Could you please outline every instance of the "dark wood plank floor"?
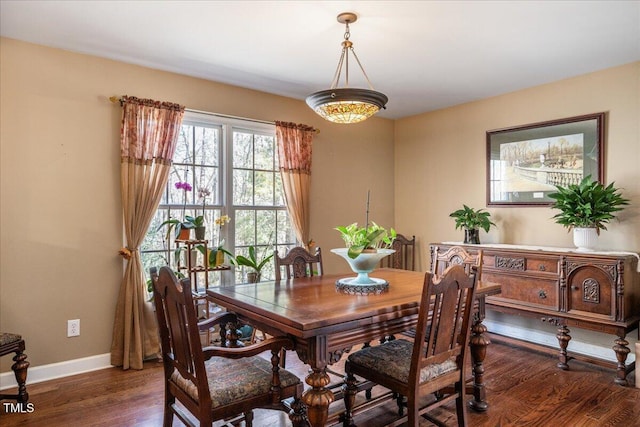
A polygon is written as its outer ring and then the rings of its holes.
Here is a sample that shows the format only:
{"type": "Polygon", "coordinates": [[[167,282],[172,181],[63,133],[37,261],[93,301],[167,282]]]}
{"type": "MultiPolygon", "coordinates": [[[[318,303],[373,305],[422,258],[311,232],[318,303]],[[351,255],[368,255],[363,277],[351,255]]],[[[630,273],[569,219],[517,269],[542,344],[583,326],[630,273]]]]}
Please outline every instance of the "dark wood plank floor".
{"type": "MultiPolygon", "coordinates": [[[[493,341],[487,352],[486,375],[487,394],[490,407],[488,412],[480,414],[469,410],[469,425],[474,426],[556,426],[571,427],[640,426],[640,389],[633,387],[633,374],[629,375],[632,384],[629,388],[613,384],[614,371],[578,361],[570,361],[570,372],[556,369],[554,356],[493,341]]],[[[19,426],[161,426],[163,392],[161,363],[147,362],[143,371],[125,371],[113,368],[27,386],[35,411],[23,414],[7,413],[4,406],[0,407],[0,425],[4,427],[19,426]]],[[[395,415],[395,406],[391,401],[355,418],[360,427],[375,427],[383,424],[395,415]]],[[[257,410],[254,423],[256,427],[290,426],[287,416],[280,412],[257,410]]],[[[287,358],[288,368],[303,377],[307,369],[293,354],[287,358]]],[[[455,425],[454,408],[450,406],[435,414],[448,425],[455,425]]],[[[336,402],[330,410],[339,412],[341,403],[336,402]]],[[[420,426],[432,426],[425,419],[420,426]]],[[[176,420],[173,425],[180,426],[180,422],[176,420]]]]}

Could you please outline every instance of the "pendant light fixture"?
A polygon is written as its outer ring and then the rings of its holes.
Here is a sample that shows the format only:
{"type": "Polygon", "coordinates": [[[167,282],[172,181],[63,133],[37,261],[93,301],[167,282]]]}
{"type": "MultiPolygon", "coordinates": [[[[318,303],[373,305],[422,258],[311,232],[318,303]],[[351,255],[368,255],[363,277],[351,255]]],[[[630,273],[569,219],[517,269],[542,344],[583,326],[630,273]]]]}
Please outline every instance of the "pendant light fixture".
{"type": "Polygon", "coordinates": [[[346,28],[342,45],[342,51],[330,89],[318,91],[308,96],[305,101],[314,111],[328,121],[345,124],[361,122],[375,114],[382,108],[384,108],[388,100],[387,96],[374,90],[369,79],[354,50],[353,43],[349,40],[350,36],[349,24],[354,23],[357,19],[357,14],[348,12],[339,14],[337,18],[338,22],[345,24],[346,28]],[[361,70],[370,88],[349,88],[349,56],[351,52],[361,70]],[[344,64],[345,70],[345,88],[337,88],[344,64]]]}

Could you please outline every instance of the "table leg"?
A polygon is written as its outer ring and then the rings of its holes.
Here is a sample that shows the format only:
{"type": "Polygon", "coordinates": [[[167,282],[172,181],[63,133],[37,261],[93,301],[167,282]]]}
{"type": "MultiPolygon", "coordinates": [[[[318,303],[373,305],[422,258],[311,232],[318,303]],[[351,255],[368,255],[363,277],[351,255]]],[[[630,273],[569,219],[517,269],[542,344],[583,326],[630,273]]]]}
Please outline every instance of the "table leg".
{"type": "Polygon", "coordinates": [[[484,298],[479,298],[477,310],[473,317],[473,324],[471,329],[472,335],[469,342],[471,354],[473,378],[473,384],[472,388],[473,398],[469,403],[470,408],[478,412],[485,412],[489,406],[486,400],[486,392],[484,384],[484,368],[483,363],[486,356],[486,348],[491,342],[484,334],[488,329],[482,324],[485,314],[484,298]]]}
{"type": "Polygon", "coordinates": [[[334,401],[334,396],[332,392],[325,387],[330,383],[330,378],[326,371],[326,367],[318,368],[312,366],[312,372],[306,377],[305,381],[311,388],[306,390],[302,396],[302,400],[307,406],[307,413],[309,421],[312,427],[324,427],[328,417],[328,411],[330,403],[334,401]]]}

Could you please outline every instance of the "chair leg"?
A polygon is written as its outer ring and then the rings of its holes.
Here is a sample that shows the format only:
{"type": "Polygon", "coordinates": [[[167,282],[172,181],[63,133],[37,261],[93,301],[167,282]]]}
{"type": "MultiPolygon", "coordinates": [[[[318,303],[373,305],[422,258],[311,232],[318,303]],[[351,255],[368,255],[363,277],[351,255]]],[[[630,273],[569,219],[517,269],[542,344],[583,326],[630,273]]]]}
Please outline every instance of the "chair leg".
{"type": "Polygon", "coordinates": [[[345,383],[343,386],[344,399],[345,411],[343,421],[343,427],[348,427],[355,426],[353,418],[352,410],[354,406],[357,389],[356,383],[357,381],[355,377],[352,373],[347,371],[345,379],[345,383]]]}
{"type": "Polygon", "coordinates": [[[458,391],[458,395],[456,399],[456,408],[458,424],[459,427],[465,427],[467,424],[467,412],[466,407],[467,409],[464,386],[465,387],[464,381],[459,388],[457,385],[458,391]]]}
{"type": "Polygon", "coordinates": [[[20,350],[18,350],[13,358],[14,362],[15,362],[12,366],[18,387],[18,392],[17,403],[27,403],[29,396],[27,392],[26,387],[27,370],[30,364],[26,359],[27,355],[20,350]]]}
{"type": "Polygon", "coordinates": [[[403,415],[404,417],[404,407],[408,405],[406,405],[405,397],[401,394],[397,393],[394,393],[398,409],[398,416],[402,417],[403,415]]]}
{"type": "Polygon", "coordinates": [[[407,399],[407,409],[408,421],[407,426],[412,427],[418,427],[420,418],[418,404],[415,397],[407,399]]]}
{"type": "Polygon", "coordinates": [[[280,366],[281,368],[285,368],[286,366],[286,351],[283,347],[280,351],[280,366]]]}
{"type": "Polygon", "coordinates": [[[306,407],[300,399],[296,398],[291,405],[291,412],[289,413],[289,417],[292,423],[292,427],[308,427],[307,419],[306,414],[306,407]]]}
{"type": "Polygon", "coordinates": [[[253,423],[253,412],[252,410],[244,413],[245,421],[245,426],[248,427],[252,427],[253,423]]]}
{"type": "Polygon", "coordinates": [[[164,416],[163,417],[163,427],[173,427],[173,422],[174,414],[171,406],[175,403],[175,398],[172,396],[167,396],[167,393],[165,392],[164,416]]]}

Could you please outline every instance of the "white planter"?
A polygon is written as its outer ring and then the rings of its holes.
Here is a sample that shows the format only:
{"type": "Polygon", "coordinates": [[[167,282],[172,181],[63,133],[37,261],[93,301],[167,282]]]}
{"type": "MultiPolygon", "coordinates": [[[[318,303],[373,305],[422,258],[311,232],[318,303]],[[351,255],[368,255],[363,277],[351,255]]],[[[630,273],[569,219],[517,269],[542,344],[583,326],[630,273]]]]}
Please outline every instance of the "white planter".
{"type": "Polygon", "coordinates": [[[369,253],[362,253],[353,259],[348,256],[348,248],[338,248],[336,249],[331,249],[332,252],[344,258],[349,264],[352,270],[359,275],[356,278],[350,279],[350,284],[355,285],[368,285],[378,283],[375,279],[369,278],[368,273],[372,272],[379,263],[381,259],[395,252],[395,250],[389,249],[377,249],[377,252],[369,253]]]}
{"type": "Polygon", "coordinates": [[[582,251],[586,252],[595,250],[597,243],[598,236],[596,228],[577,228],[577,227],[573,229],[573,237],[574,245],[576,246],[578,251],[582,251]]]}

